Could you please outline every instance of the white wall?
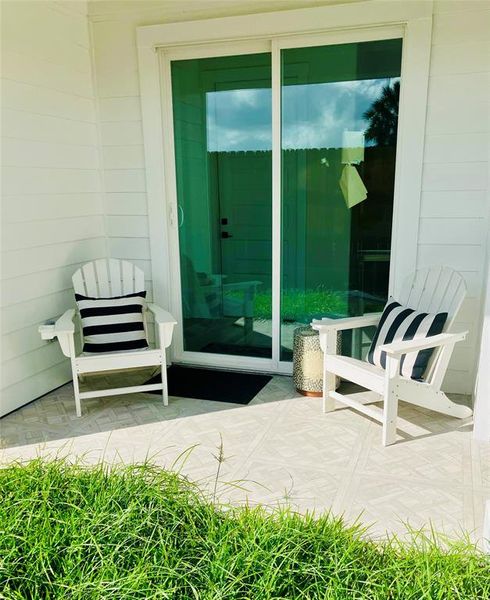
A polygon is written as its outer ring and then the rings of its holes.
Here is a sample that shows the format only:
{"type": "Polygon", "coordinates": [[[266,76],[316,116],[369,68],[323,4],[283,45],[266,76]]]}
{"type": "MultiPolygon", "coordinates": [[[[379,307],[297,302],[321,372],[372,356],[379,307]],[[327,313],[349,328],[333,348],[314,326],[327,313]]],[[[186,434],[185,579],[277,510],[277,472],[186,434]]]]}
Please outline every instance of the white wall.
{"type": "Polygon", "coordinates": [[[70,369],[57,344],[42,342],[37,331],[38,325],[48,319],[55,318],[72,305],[71,275],[79,264],[107,255],[101,196],[96,115],[92,77],[90,41],[85,2],[43,2],[3,1],[2,6],[2,279],[1,289],[2,368],[0,416],[70,380],[70,369]]]}
{"type": "Polygon", "coordinates": [[[482,296],[484,291],[486,234],[488,227],[488,197],[489,140],[490,132],[489,107],[490,5],[486,2],[455,2],[447,0],[434,4],[434,14],[426,134],[421,215],[419,234],[418,263],[422,266],[433,264],[446,264],[460,271],[465,277],[468,288],[468,297],[464,304],[458,326],[470,330],[470,336],[456,347],[445,382],[446,388],[454,392],[471,393],[478,363],[479,338],[481,327],[482,296]]]}

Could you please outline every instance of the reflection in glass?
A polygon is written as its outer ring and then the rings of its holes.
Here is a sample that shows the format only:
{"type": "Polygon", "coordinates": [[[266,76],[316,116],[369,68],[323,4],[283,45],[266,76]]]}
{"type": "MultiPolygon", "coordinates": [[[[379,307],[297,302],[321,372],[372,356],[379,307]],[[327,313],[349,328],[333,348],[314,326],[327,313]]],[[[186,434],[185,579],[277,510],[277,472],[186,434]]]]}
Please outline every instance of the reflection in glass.
{"type": "Polygon", "coordinates": [[[271,239],[272,235],[271,182],[271,78],[270,53],[172,62],[172,81],[177,189],[179,212],[179,240],[182,295],[184,350],[191,351],[271,358],[271,239]]]}
{"type": "MultiPolygon", "coordinates": [[[[282,51],[282,231],[281,318],[281,360],[291,360],[293,331],[296,326],[324,316],[346,316],[381,310],[387,298],[391,239],[397,123],[402,40],[388,40],[330,46],[288,49],[282,51]]],[[[345,336],[343,352],[359,355],[369,340],[352,340],[345,336]]]]}

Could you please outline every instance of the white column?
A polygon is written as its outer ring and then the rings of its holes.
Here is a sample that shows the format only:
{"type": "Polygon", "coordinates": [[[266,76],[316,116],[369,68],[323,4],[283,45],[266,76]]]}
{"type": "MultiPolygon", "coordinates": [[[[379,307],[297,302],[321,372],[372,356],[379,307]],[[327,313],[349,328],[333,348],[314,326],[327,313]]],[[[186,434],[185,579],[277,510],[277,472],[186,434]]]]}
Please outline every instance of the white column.
{"type": "MultiPolygon", "coordinates": [[[[487,265],[486,297],[484,304],[482,326],[482,331],[479,362],[477,376],[475,392],[474,417],[474,429],[473,434],[475,439],[481,441],[490,441],[490,256],[487,265]]],[[[490,255],[490,238],[488,252],[490,255]]]]}

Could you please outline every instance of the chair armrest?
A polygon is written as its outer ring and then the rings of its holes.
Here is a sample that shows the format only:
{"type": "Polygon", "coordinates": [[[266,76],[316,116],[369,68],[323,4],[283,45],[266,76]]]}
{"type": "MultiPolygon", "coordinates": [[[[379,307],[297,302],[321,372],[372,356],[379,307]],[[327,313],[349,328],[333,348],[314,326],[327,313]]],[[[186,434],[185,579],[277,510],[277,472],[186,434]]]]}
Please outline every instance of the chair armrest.
{"type": "Polygon", "coordinates": [[[163,350],[171,345],[174,327],[177,323],[174,317],[168,312],[161,308],[157,305],[150,302],[147,306],[154,316],[158,327],[158,331],[160,347],[163,350]]]}
{"type": "Polygon", "coordinates": [[[64,355],[70,358],[74,358],[74,351],[73,338],[75,330],[75,325],[73,321],[75,314],[75,309],[68,309],[62,316],[58,318],[54,324],[41,325],[38,329],[42,339],[49,340],[57,337],[62,351],[64,355]]]}
{"type": "Polygon", "coordinates": [[[324,318],[320,320],[313,320],[311,324],[312,328],[321,332],[326,332],[330,330],[341,331],[365,327],[370,326],[374,326],[378,324],[382,313],[372,313],[354,317],[340,318],[341,319],[324,318]]]}
{"type": "Polygon", "coordinates": [[[75,309],[69,309],[55,322],[54,329],[54,336],[58,336],[64,334],[74,334],[75,330],[75,325],[73,321],[75,314],[75,309]]]}
{"type": "Polygon", "coordinates": [[[449,344],[453,344],[466,338],[468,331],[457,333],[443,333],[425,338],[411,340],[391,342],[380,346],[380,350],[386,352],[388,356],[399,357],[408,353],[436,347],[449,344]]]}
{"type": "Polygon", "coordinates": [[[168,312],[163,309],[157,305],[152,303],[147,304],[148,309],[154,315],[155,321],[159,324],[169,324],[174,325],[178,323],[173,316],[168,312]]]}

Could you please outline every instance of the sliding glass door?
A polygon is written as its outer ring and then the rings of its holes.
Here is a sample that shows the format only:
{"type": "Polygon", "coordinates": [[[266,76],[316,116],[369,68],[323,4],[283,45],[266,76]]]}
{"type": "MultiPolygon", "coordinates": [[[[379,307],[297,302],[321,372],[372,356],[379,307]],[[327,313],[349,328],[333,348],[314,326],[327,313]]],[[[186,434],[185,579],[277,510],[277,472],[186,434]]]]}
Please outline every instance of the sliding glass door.
{"type": "Polygon", "coordinates": [[[178,213],[180,273],[182,301],[183,351],[267,358],[272,358],[271,315],[272,231],[271,126],[271,56],[267,53],[176,61],[171,64],[178,213]]]}
{"type": "MultiPolygon", "coordinates": [[[[281,51],[281,153],[282,177],[281,360],[291,360],[293,331],[298,325],[309,323],[314,318],[357,315],[381,310],[387,298],[389,274],[401,57],[401,39],[286,49],[281,51]]],[[[345,339],[350,351],[360,353],[345,339]]]]}
{"type": "MultiPolygon", "coordinates": [[[[175,175],[174,198],[176,219],[174,284],[179,286],[176,309],[181,329],[176,360],[287,372],[291,361],[294,329],[322,316],[345,316],[380,310],[388,295],[402,45],[401,38],[371,41],[291,47],[291,41],[275,43],[272,51],[231,55],[192,56],[168,59],[168,77],[172,92],[173,155],[175,175]]],[[[343,339],[345,353],[361,354],[363,340],[343,339]]]]}

